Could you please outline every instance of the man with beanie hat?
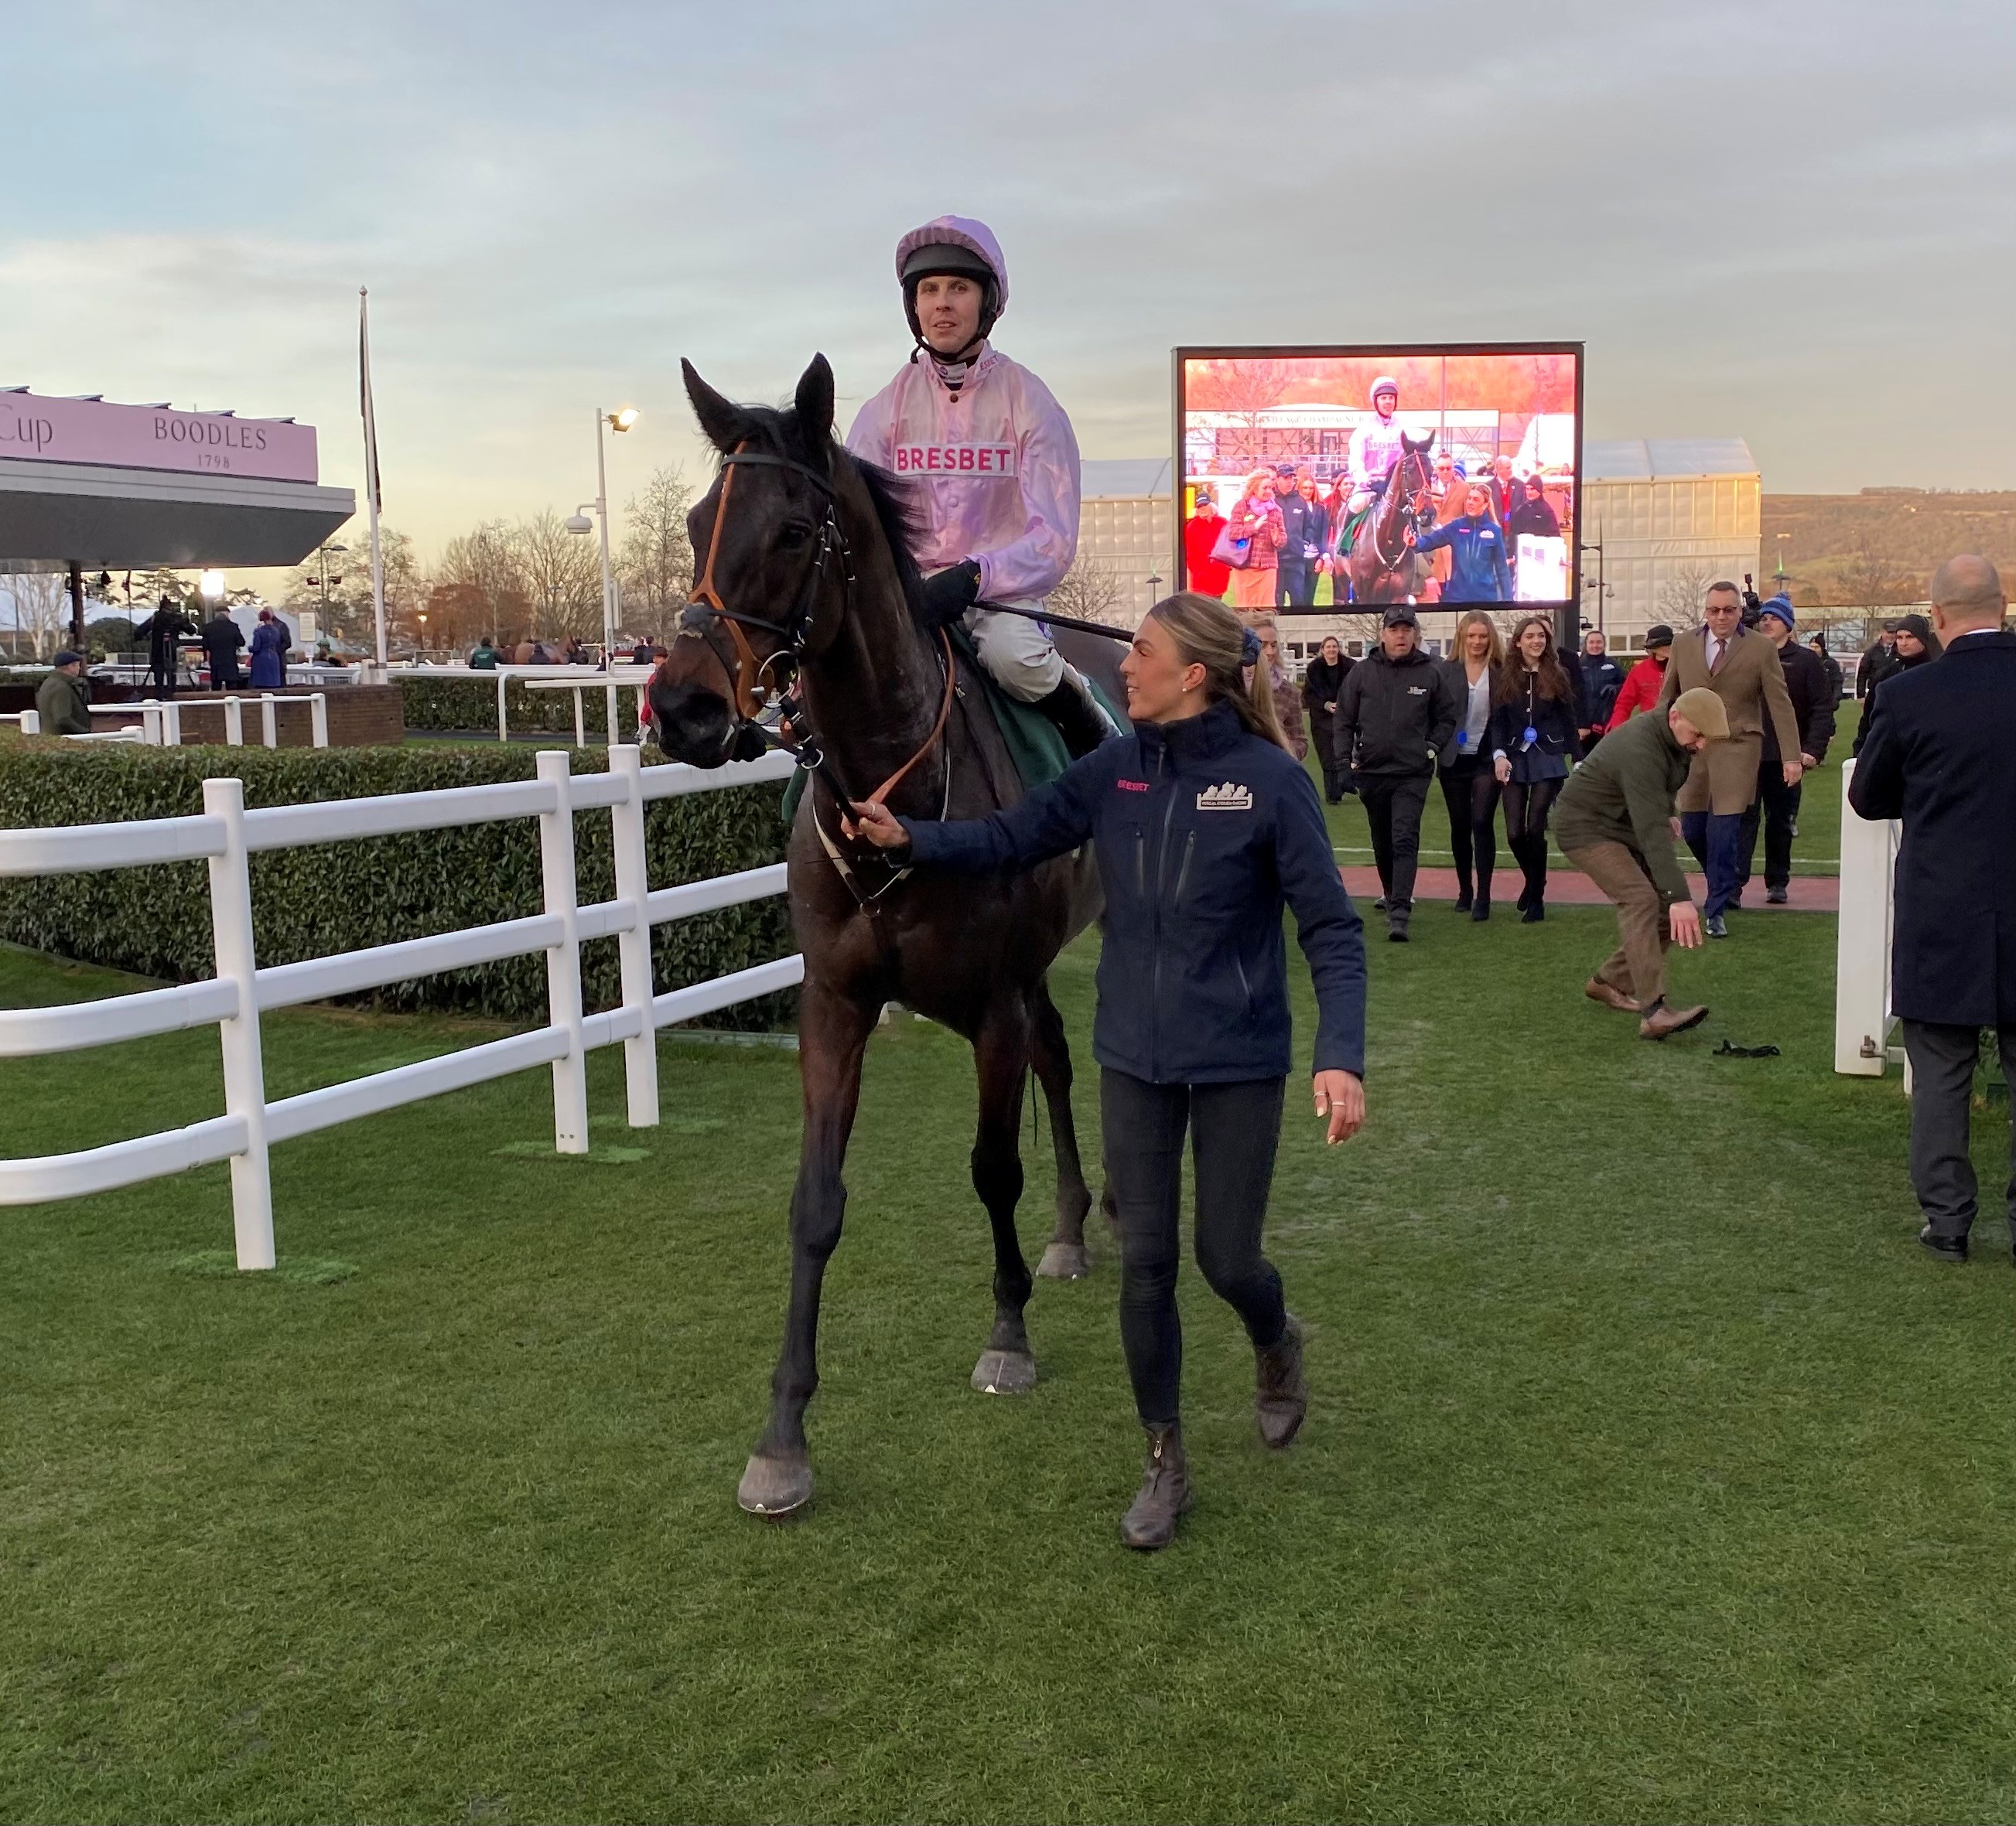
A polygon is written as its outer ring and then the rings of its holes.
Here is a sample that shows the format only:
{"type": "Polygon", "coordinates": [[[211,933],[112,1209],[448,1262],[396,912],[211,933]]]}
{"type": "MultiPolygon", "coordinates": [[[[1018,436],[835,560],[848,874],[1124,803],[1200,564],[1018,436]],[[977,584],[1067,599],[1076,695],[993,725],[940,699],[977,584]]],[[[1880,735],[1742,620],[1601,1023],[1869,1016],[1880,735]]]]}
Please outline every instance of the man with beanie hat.
{"type": "Polygon", "coordinates": [[[1716,692],[1699,687],[1679,694],[1665,712],[1638,718],[1612,731],[1564,785],[1555,808],[1555,836],[1569,860],[1603,891],[1618,908],[1621,943],[1584,987],[1586,996],[1605,1006],[1640,1015],[1640,1036],[1657,1041],[1697,1024],[1709,1012],[1705,1005],[1676,1008],[1667,1005],[1664,954],[1670,942],[1694,949],[1702,943],[1702,926],[1674,850],[1672,814],[1676,795],[1687,782],[1695,757],[1730,735],[1726,706],[1716,692]]]}
{"type": "Polygon", "coordinates": [[[988,335],[1009,300],[1006,261],[992,232],[977,221],[945,215],[902,236],[895,263],[915,349],[893,380],[862,407],[847,437],[848,448],[906,483],[920,523],[916,555],[927,575],[924,607],[934,627],[959,620],[970,635],[983,667],[1010,696],[1037,706],[1059,729],[1071,754],[1082,755],[1116,731],[1081,676],[1063,660],[1044,628],[1025,616],[995,613],[988,602],[1037,609],[1069,572],[1078,548],[1080,500],[1079,455],[1070,419],[1042,381],[992,347],[988,335]]]}
{"type": "MultiPolygon", "coordinates": [[[[1741,830],[1738,896],[1751,879],[1760,824],[1765,837],[1766,902],[1784,905],[1788,900],[1791,849],[1802,793],[1802,782],[1786,785],[1775,722],[1766,718],[1755,798],[1744,814],[1741,830]]],[[[1757,630],[1777,646],[1799,735],[1799,764],[1807,771],[1820,766],[1835,729],[1835,694],[1821,659],[1795,639],[1795,614],[1788,598],[1780,592],[1762,603],[1757,630]]]]}

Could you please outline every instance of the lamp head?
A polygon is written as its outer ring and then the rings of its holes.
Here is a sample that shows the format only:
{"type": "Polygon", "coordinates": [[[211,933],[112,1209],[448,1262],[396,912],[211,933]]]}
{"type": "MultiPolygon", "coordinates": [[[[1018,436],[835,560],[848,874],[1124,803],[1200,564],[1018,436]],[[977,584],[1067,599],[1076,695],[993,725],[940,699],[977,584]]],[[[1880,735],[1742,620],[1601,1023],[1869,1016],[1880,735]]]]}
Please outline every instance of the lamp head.
{"type": "Polygon", "coordinates": [[[593,523],[587,515],[578,512],[564,521],[565,530],[571,534],[587,535],[593,531],[593,523]]]}
{"type": "Polygon", "coordinates": [[[609,415],[607,422],[613,430],[619,433],[626,432],[634,426],[640,416],[639,410],[633,407],[625,407],[609,415]]]}
{"type": "Polygon", "coordinates": [[[206,570],[201,574],[199,584],[199,592],[204,600],[214,603],[221,601],[225,592],[225,582],[224,573],[218,570],[206,570]]]}

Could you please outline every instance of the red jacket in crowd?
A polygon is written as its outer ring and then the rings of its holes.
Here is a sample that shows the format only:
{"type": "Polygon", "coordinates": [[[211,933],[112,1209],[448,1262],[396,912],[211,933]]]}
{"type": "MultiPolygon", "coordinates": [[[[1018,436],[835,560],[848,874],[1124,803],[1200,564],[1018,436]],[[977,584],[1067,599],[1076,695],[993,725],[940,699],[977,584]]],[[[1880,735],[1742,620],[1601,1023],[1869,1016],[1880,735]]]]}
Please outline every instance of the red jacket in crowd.
{"type": "Polygon", "coordinates": [[[1654,710],[1665,680],[1665,667],[1649,656],[1636,662],[1629,670],[1616,699],[1607,728],[1614,730],[1622,726],[1637,711],[1654,710]]]}
{"type": "Polygon", "coordinates": [[[1190,588],[1209,597],[1222,598],[1230,581],[1230,567],[1211,556],[1212,549],[1227,523],[1215,509],[1207,513],[1198,513],[1190,519],[1184,527],[1183,546],[1190,588]]]}

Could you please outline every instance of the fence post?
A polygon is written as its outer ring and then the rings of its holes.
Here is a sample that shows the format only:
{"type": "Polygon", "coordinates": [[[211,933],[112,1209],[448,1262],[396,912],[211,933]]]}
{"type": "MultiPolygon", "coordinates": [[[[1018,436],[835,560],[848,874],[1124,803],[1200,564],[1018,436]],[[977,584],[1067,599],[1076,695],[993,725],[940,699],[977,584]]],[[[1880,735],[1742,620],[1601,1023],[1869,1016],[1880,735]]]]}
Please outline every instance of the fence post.
{"type": "Polygon", "coordinates": [[[149,745],[160,746],[161,739],[158,701],[152,699],[140,700],[139,707],[142,719],[142,742],[149,745]]]}
{"type": "Polygon", "coordinates": [[[208,863],[216,976],[235,985],[239,1001],[236,1015],[219,1023],[226,1113],[243,1117],[247,1127],[247,1147],[229,1160],[236,1256],[239,1270],[272,1269],[275,1263],[261,1032],[257,997],[256,962],[242,779],[228,775],[203,782],[204,814],[222,821],[225,834],[225,849],[208,863]]]}
{"type": "Polygon", "coordinates": [[[243,739],[242,702],[236,695],[230,695],[223,699],[223,712],[225,739],[227,746],[242,746],[243,739]]]}
{"type": "Polygon", "coordinates": [[[260,707],[263,746],[270,749],[278,747],[276,710],[273,696],[269,692],[261,696],[260,707]]]}
{"type": "Polygon", "coordinates": [[[566,751],[543,750],[536,757],[537,777],[556,787],[556,808],[540,815],[544,911],[560,916],[563,929],[560,943],[546,953],[550,1024],[567,1035],[567,1051],[553,1063],[556,1152],[585,1153],[589,1145],[578,916],[578,897],[569,757],[566,751]]]}
{"type": "MultiPolygon", "coordinates": [[[[607,742],[612,749],[618,744],[620,738],[618,699],[617,688],[613,681],[605,687],[606,694],[607,742]]],[[[610,662],[608,657],[605,656],[605,669],[610,662]]]]}
{"type": "Polygon", "coordinates": [[[39,713],[32,709],[23,710],[19,715],[18,725],[23,736],[38,735],[40,732],[39,713]]]}
{"type": "Polygon", "coordinates": [[[497,676],[497,706],[499,739],[500,742],[508,741],[508,714],[506,700],[508,676],[500,667],[497,676]]]}
{"type": "Polygon", "coordinates": [[[316,692],[309,697],[312,747],[326,749],[329,745],[326,695],[316,692]]]}
{"type": "Polygon", "coordinates": [[[1842,767],[1834,1061],[1836,1073],[1881,1077],[1886,1065],[1893,837],[1888,821],[1865,821],[1848,803],[1848,793],[1856,763],[1850,760],[1842,767]]]}
{"type": "Polygon", "coordinates": [[[182,744],[179,705],[171,700],[162,705],[163,745],[179,747],[182,744]]]}
{"type": "Polygon", "coordinates": [[[610,772],[625,780],[628,797],[611,808],[616,898],[632,908],[634,926],[618,936],[623,1007],[639,1011],[643,1025],[640,1035],[625,1041],[628,1122],[632,1128],[655,1127],[661,1122],[655,1031],[652,1008],[653,983],[651,934],[646,905],[649,890],[646,846],[646,809],[642,787],[640,752],[635,745],[617,744],[610,748],[610,772]]]}
{"type": "Polygon", "coordinates": [[[574,707],[575,745],[578,749],[585,747],[583,690],[577,686],[571,693],[574,707]]]}

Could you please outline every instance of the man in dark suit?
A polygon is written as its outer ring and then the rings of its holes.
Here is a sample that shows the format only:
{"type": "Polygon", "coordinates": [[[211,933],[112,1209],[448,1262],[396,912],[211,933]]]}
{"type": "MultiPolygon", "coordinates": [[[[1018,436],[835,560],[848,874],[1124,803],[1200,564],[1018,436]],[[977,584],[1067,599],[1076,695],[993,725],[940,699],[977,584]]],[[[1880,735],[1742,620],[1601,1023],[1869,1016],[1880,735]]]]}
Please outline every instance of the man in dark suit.
{"type": "MultiPolygon", "coordinates": [[[[1946,1261],[1964,1262],[1978,1189],[1969,1155],[1970,1105],[1981,1028],[1996,1029],[2004,1076],[2016,1084],[2016,846],[2007,839],[2016,821],[2016,634],[2003,631],[2007,603],[1994,566],[1978,556],[1960,556],[1944,563],[1932,580],[1931,620],[1946,649],[1939,661],[1886,679],[1849,789],[1851,807],[1865,819],[1903,818],[1903,831],[1895,868],[1892,1008],[1900,1018],[1913,1075],[1909,1170],[1924,1216],[1920,1242],[1946,1261]]],[[[2011,1110],[2011,1174],[2007,1195],[2012,1247],[2016,1247],[2016,1110],[2011,1110]]]]}
{"type": "MultiPolygon", "coordinates": [[[[1777,905],[1788,903],[1791,854],[1803,786],[1783,783],[1783,764],[1773,720],[1766,718],[1755,796],[1743,816],[1739,842],[1738,897],[1751,880],[1760,825],[1765,837],[1766,902],[1777,905]]],[[[1799,733],[1798,761],[1803,772],[1819,767],[1834,732],[1837,696],[1819,656],[1795,641],[1795,613],[1788,598],[1780,592],[1762,605],[1757,631],[1777,648],[1799,733]]]]}

